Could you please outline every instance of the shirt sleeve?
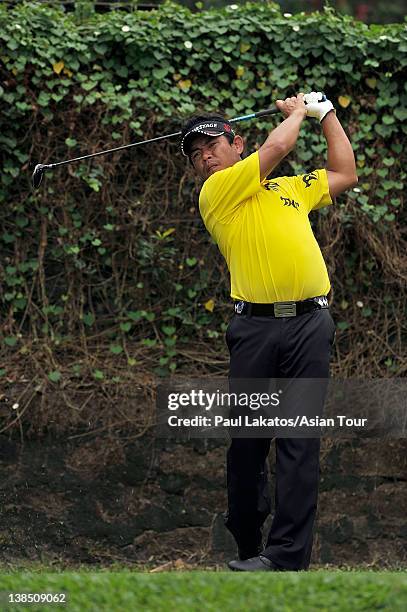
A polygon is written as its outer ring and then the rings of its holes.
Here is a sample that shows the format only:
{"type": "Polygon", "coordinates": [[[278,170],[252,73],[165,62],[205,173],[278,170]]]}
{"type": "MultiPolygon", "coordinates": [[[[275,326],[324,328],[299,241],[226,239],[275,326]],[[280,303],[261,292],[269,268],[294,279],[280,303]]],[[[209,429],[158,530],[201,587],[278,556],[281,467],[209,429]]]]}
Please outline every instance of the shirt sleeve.
{"type": "Polygon", "coordinates": [[[235,214],[239,208],[245,201],[256,193],[261,190],[260,171],[258,152],[256,151],[246,158],[237,162],[232,166],[214,173],[205,182],[201,190],[199,200],[199,206],[204,222],[211,216],[217,221],[226,224],[232,221],[235,214]]]}
{"type": "Polygon", "coordinates": [[[316,210],[326,206],[332,204],[332,200],[330,195],[327,172],[325,169],[317,169],[309,173],[293,177],[293,186],[295,190],[297,198],[304,203],[309,212],[312,210],[316,210]]]}

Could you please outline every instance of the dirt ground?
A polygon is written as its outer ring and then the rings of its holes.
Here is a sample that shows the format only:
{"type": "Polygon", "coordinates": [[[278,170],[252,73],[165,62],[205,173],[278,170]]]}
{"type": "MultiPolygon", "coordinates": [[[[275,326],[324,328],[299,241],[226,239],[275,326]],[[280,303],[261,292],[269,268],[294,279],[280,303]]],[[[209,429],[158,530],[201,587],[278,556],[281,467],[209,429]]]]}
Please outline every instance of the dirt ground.
{"type": "MultiPolygon", "coordinates": [[[[156,571],[196,568],[224,569],[227,561],[235,556],[235,544],[223,524],[222,514],[226,507],[226,498],[224,465],[226,444],[223,440],[196,440],[182,443],[145,437],[128,444],[101,436],[85,442],[48,439],[19,441],[0,436],[0,565],[5,568],[36,565],[64,568],[121,566],[156,571]]],[[[405,568],[407,564],[405,509],[407,505],[407,493],[404,442],[395,440],[382,443],[379,463],[374,442],[323,442],[321,457],[321,484],[312,562],[312,568],[337,567],[405,568]]],[[[273,477],[273,456],[270,452],[270,470],[273,477]]]]}

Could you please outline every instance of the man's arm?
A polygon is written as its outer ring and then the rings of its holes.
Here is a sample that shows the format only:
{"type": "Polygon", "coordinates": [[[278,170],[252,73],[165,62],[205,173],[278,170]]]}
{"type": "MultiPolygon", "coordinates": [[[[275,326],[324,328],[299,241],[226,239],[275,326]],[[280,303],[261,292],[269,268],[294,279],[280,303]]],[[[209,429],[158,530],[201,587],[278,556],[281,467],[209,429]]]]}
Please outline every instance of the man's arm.
{"type": "Polygon", "coordinates": [[[323,120],[322,125],[323,132],[327,142],[328,150],[328,161],[326,167],[331,198],[335,197],[344,191],[356,185],[358,181],[354,153],[350,142],[334,112],[329,112],[323,120]]]}
{"type": "Polygon", "coordinates": [[[294,147],[298,138],[301,125],[306,115],[306,109],[302,93],[296,97],[288,98],[285,101],[281,100],[276,100],[276,105],[284,114],[287,118],[276,128],[270,133],[263,145],[259,148],[258,152],[260,164],[260,180],[266,178],[272,171],[294,147]]]}

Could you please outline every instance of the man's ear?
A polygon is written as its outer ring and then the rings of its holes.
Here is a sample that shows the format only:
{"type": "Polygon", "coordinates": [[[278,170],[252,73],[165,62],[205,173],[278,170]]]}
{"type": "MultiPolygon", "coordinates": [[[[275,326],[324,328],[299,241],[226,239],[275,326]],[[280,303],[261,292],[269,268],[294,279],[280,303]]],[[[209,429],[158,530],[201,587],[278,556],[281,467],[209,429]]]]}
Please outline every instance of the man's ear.
{"type": "Polygon", "coordinates": [[[239,135],[235,135],[232,145],[235,147],[238,154],[241,155],[244,149],[244,142],[243,138],[239,135]]]}

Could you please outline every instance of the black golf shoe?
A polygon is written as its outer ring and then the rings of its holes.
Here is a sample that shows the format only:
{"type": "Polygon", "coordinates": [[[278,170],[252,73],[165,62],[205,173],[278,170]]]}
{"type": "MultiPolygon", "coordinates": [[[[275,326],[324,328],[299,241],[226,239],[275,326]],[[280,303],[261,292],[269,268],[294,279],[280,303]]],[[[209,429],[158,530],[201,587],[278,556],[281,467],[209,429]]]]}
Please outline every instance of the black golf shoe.
{"type": "Polygon", "coordinates": [[[284,571],[284,568],[279,567],[266,557],[260,555],[244,560],[233,560],[228,563],[229,568],[234,571],[284,571]]]}

